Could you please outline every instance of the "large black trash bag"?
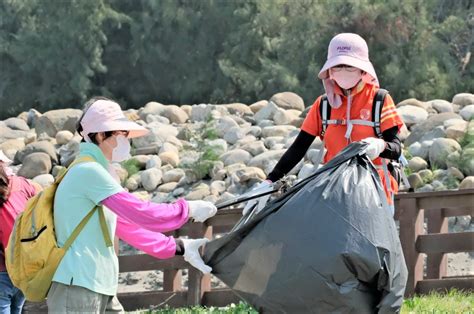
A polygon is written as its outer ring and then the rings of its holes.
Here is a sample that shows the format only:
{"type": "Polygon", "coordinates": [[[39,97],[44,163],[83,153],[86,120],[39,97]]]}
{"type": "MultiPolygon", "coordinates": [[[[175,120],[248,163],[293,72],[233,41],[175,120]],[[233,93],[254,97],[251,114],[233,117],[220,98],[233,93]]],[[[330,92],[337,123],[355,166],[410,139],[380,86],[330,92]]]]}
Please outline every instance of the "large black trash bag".
{"type": "Polygon", "coordinates": [[[317,172],[296,185],[279,198],[271,202],[257,215],[231,232],[207,244],[205,250],[204,261],[213,268],[212,273],[221,280],[240,297],[255,307],[259,312],[272,313],[392,313],[400,310],[407,279],[407,271],[395,224],[390,212],[376,169],[365,154],[359,155],[367,148],[365,144],[353,143],[317,172]]]}

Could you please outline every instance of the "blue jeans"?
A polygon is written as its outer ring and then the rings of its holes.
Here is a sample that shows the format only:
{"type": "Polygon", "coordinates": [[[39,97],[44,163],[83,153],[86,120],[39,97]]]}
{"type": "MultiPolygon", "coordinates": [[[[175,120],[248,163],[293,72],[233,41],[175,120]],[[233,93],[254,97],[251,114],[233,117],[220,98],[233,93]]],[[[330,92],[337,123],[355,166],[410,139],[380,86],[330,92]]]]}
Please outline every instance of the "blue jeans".
{"type": "Polygon", "coordinates": [[[22,293],[18,288],[14,287],[7,273],[8,272],[0,272],[0,314],[17,314],[21,313],[22,308],[25,301],[25,299],[22,293]]]}

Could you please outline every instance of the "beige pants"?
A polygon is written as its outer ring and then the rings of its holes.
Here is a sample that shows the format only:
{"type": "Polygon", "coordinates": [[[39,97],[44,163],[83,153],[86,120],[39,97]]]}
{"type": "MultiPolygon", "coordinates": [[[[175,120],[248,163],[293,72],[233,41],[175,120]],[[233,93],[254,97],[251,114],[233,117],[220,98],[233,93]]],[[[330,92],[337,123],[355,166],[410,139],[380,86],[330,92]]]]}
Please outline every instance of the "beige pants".
{"type": "Polygon", "coordinates": [[[48,313],[124,313],[124,309],[116,297],[100,294],[79,286],[60,284],[62,283],[53,282],[48,294],[47,299],[48,313]]]}

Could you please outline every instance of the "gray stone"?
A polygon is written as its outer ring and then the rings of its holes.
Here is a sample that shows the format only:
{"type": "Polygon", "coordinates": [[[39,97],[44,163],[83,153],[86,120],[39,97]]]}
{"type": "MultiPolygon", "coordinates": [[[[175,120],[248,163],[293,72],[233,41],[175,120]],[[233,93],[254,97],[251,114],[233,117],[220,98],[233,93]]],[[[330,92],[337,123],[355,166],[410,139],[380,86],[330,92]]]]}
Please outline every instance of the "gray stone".
{"type": "Polygon", "coordinates": [[[210,190],[209,186],[203,183],[200,183],[200,184],[193,188],[192,191],[185,196],[185,199],[190,200],[201,200],[210,195],[210,190]]]}
{"type": "Polygon", "coordinates": [[[62,146],[58,149],[58,153],[60,157],[60,164],[64,166],[68,166],[74,159],[79,153],[80,149],[80,145],[79,141],[74,139],[70,141],[66,144],[62,146]]]}
{"type": "Polygon", "coordinates": [[[461,125],[462,125],[466,128],[467,128],[468,122],[464,121],[461,117],[458,119],[449,119],[443,122],[443,125],[446,129],[452,126],[461,125]]]}
{"type": "Polygon", "coordinates": [[[15,164],[22,163],[25,157],[32,153],[38,152],[42,152],[47,154],[54,163],[58,163],[58,159],[56,153],[56,151],[54,145],[47,141],[38,141],[27,145],[25,148],[20,151],[19,150],[15,156],[14,162],[15,164]]]}
{"type": "Polygon", "coordinates": [[[436,165],[444,169],[447,167],[446,160],[447,157],[450,153],[461,150],[461,146],[455,140],[442,138],[437,138],[439,139],[434,140],[429,152],[429,158],[431,166],[436,165]]]}
{"type": "Polygon", "coordinates": [[[200,121],[207,121],[211,115],[211,111],[215,109],[217,107],[213,105],[202,104],[198,104],[200,105],[193,105],[192,107],[190,119],[195,122],[200,121]]]}
{"type": "Polygon", "coordinates": [[[17,130],[13,130],[8,127],[4,125],[0,125],[0,143],[6,140],[10,139],[14,139],[23,138],[27,136],[32,132],[30,131],[25,131],[17,130]]]}
{"type": "Polygon", "coordinates": [[[244,145],[240,148],[242,149],[249,152],[252,156],[256,156],[266,151],[267,151],[267,149],[264,144],[260,141],[256,141],[244,145]]]}
{"type": "Polygon", "coordinates": [[[76,109],[58,109],[46,112],[40,117],[37,118],[35,125],[35,130],[37,135],[44,133],[53,138],[55,137],[57,132],[63,130],[67,130],[73,133],[76,131],[76,125],[78,121],[82,114],[82,110],[76,109]]]}
{"type": "Polygon", "coordinates": [[[139,185],[139,183],[136,178],[131,178],[133,177],[126,179],[125,187],[130,191],[134,191],[138,189],[139,185]]]}
{"type": "Polygon", "coordinates": [[[421,108],[427,110],[430,108],[430,104],[425,102],[420,101],[414,98],[411,98],[404,100],[397,104],[396,107],[399,108],[405,106],[413,106],[421,108]]]}
{"type": "Polygon", "coordinates": [[[56,140],[57,144],[62,145],[67,144],[74,136],[75,135],[71,132],[67,130],[65,130],[57,132],[56,136],[56,140]]]}
{"type": "Polygon", "coordinates": [[[441,138],[445,138],[446,136],[446,131],[445,131],[443,126],[438,126],[434,128],[434,129],[427,132],[421,137],[420,142],[429,141],[436,140],[434,139],[441,138]]]}
{"type": "Polygon", "coordinates": [[[269,101],[267,105],[257,112],[254,116],[255,119],[259,124],[265,120],[273,120],[273,118],[275,114],[278,110],[279,109],[277,105],[273,102],[269,101]]]}
{"type": "Polygon", "coordinates": [[[148,115],[155,115],[159,116],[165,110],[166,106],[160,103],[156,102],[148,102],[143,109],[139,111],[139,115],[142,120],[144,121],[148,121],[147,119],[148,115]]]}
{"type": "Polygon", "coordinates": [[[182,124],[186,122],[189,118],[187,113],[179,107],[174,105],[167,105],[165,107],[162,112],[161,111],[162,116],[166,117],[171,123],[182,124]]]}
{"type": "Polygon", "coordinates": [[[408,127],[426,120],[428,117],[428,112],[424,109],[422,108],[409,105],[408,105],[397,108],[397,110],[402,119],[407,126],[408,127]]]}
{"type": "Polygon", "coordinates": [[[437,111],[438,113],[449,112],[454,112],[453,107],[451,103],[445,100],[440,99],[436,99],[431,101],[430,100],[431,107],[437,111]]]}
{"type": "Polygon", "coordinates": [[[207,140],[205,141],[208,146],[212,147],[213,152],[217,154],[222,154],[226,152],[227,152],[228,146],[226,141],[222,139],[218,138],[218,139],[211,140],[207,140]]]}
{"type": "Polygon", "coordinates": [[[216,127],[217,135],[220,137],[222,137],[231,129],[238,126],[237,122],[230,117],[229,116],[226,116],[222,117],[217,120],[216,127]]]}
{"type": "Polygon", "coordinates": [[[287,109],[297,109],[295,110],[303,111],[305,108],[303,99],[298,95],[294,93],[290,92],[281,92],[283,93],[278,93],[272,96],[270,100],[270,102],[274,102],[278,107],[286,110],[287,109]]]}
{"type": "Polygon", "coordinates": [[[273,136],[271,137],[267,137],[263,142],[265,147],[266,147],[269,149],[274,150],[275,146],[279,144],[284,144],[285,142],[285,137],[281,136],[273,136]]]}
{"type": "Polygon", "coordinates": [[[48,174],[51,170],[52,165],[51,163],[51,159],[49,155],[43,152],[34,152],[27,155],[23,160],[22,165],[18,172],[18,175],[31,179],[39,175],[44,174],[48,174]]]}
{"type": "Polygon", "coordinates": [[[298,180],[302,180],[306,178],[312,174],[313,174],[315,170],[315,166],[311,164],[304,164],[301,168],[298,174],[298,180]]]}
{"type": "Polygon", "coordinates": [[[133,156],[129,159],[133,160],[139,169],[142,170],[146,169],[146,166],[151,157],[152,156],[146,155],[136,155],[134,156],[133,156]]]}
{"type": "Polygon", "coordinates": [[[179,164],[180,160],[178,154],[177,154],[173,152],[165,152],[160,154],[159,153],[159,157],[162,162],[163,165],[169,164],[174,167],[177,167],[179,164]]]}
{"type": "Polygon", "coordinates": [[[408,147],[408,150],[411,155],[415,157],[419,157],[425,160],[428,159],[429,153],[430,148],[433,142],[434,141],[425,141],[422,143],[416,142],[412,144],[408,147]]]}
{"type": "Polygon", "coordinates": [[[145,122],[149,124],[149,123],[156,122],[168,125],[170,124],[170,120],[167,118],[163,116],[152,114],[147,115],[145,122]]]}
{"type": "Polygon", "coordinates": [[[159,154],[166,152],[172,152],[176,154],[180,153],[179,152],[179,149],[175,146],[172,144],[168,142],[166,142],[160,147],[159,152],[159,154]]]}
{"type": "Polygon", "coordinates": [[[29,144],[37,140],[37,136],[36,133],[30,133],[25,136],[24,141],[25,145],[29,144]]]}
{"type": "Polygon", "coordinates": [[[257,138],[259,138],[261,136],[262,132],[262,128],[259,126],[251,126],[249,129],[248,135],[252,135],[256,137],[257,138]]]}
{"type": "Polygon", "coordinates": [[[279,125],[277,126],[269,126],[262,129],[262,136],[265,137],[280,136],[287,137],[291,131],[297,129],[293,126],[285,125],[279,125]]]}
{"type": "Polygon", "coordinates": [[[235,198],[236,196],[233,194],[228,192],[224,192],[218,199],[216,202],[216,204],[220,204],[235,198]]]}
{"type": "Polygon", "coordinates": [[[213,181],[210,185],[210,191],[211,195],[218,196],[225,192],[226,190],[226,186],[224,181],[218,180],[217,181],[213,181]]]}
{"type": "Polygon", "coordinates": [[[292,121],[298,118],[299,114],[295,114],[295,113],[289,110],[285,110],[280,108],[274,115],[273,119],[276,124],[278,125],[282,125],[291,124],[292,121]]]}
{"type": "Polygon", "coordinates": [[[459,180],[463,180],[465,176],[464,175],[460,170],[454,167],[449,167],[447,170],[448,177],[449,176],[453,177],[459,180]]]}
{"type": "Polygon", "coordinates": [[[262,100],[260,101],[259,101],[250,105],[249,107],[252,111],[254,114],[260,110],[267,105],[268,105],[268,101],[266,100],[262,100]]]}
{"type": "Polygon", "coordinates": [[[441,169],[437,169],[433,171],[433,178],[439,181],[440,181],[444,180],[447,176],[447,170],[441,169]]]}
{"type": "Polygon", "coordinates": [[[167,182],[169,183],[160,184],[162,185],[158,186],[157,191],[163,193],[170,193],[175,189],[178,184],[177,182],[167,182]]]}
{"type": "Polygon", "coordinates": [[[17,139],[10,139],[5,141],[0,144],[0,149],[9,159],[13,160],[15,155],[17,151],[22,150],[25,146],[24,140],[21,138],[17,139]]]}
{"type": "Polygon", "coordinates": [[[155,168],[161,168],[162,164],[161,159],[157,156],[152,154],[146,163],[146,169],[155,168]]]}
{"type": "Polygon", "coordinates": [[[276,163],[286,151],[287,150],[282,150],[272,151],[268,151],[261,154],[252,158],[248,163],[247,165],[249,166],[256,167],[263,169],[265,171],[266,166],[273,161],[275,165],[276,163]]]}
{"type": "Polygon", "coordinates": [[[425,169],[428,167],[428,163],[423,159],[419,157],[414,157],[409,161],[408,166],[413,172],[417,172],[421,170],[425,169]]]}
{"type": "Polygon", "coordinates": [[[431,183],[432,187],[433,185],[434,191],[440,191],[445,190],[447,189],[445,185],[441,182],[436,180],[431,183]]]}
{"type": "Polygon", "coordinates": [[[60,173],[66,169],[66,167],[57,165],[56,165],[52,167],[51,173],[55,179],[58,175],[60,173]]]}
{"type": "Polygon", "coordinates": [[[238,178],[240,183],[246,182],[252,180],[254,180],[261,181],[266,179],[266,176],[262,169],[255,167],[246,167],[246,168],[238,170],[235,173],[238,178]]]}
{"type": "Polygon", "coordinates": [[[165,172],[163,176],[163,181],[164,183],[173,182],[179,182],[185,175],[185,171],[182,169],[172,169],[172,170],[165,172]]]}
{"type": "Polygon", "coordinates": [[[417,189],[416,191],[421,193],[422,192],[432,192],[434,191],[434,187],[430,184],[427,184],[417,189]]]}
{"type": "Polygon", "coordinates": [[[447,138],[450,138],[455,140],[459,142],[464,136],[466,134],[467,130],[467,122],[463,121],[465,124],[460,123],[450,126],[446,129],[446,134],[447,138]]]}
{"type": "Polygon", "coordinates": [[[404,143],[406,147],[418,141],[428,132],[438,126],[441,126],[446,120],[453,119],[463,119],[458,114],[452,113],[441,113],[429,117],[426,121],[420,123],[412,127],[411,132],[407,139],[406,139],[404,143]]]}
{"type": "Polygon", "coordinates": [[[221,155],[220,158],[224,163],[226,166],[237,163],[247,163],[252,157],[250,153],[242,149],[235,149],[221,155]]]}
{"type": "Polygon", "coordinates": [[[474,176],[466,176],[462,181],[459,187],[459,189],[474,189],[474,176]]]}
{"type": "Polygon", "coordinates": [[[33,181],[38,184],[43,188],[45,188],[51,185],[54,181],[54,177],[50,174],[42,174],[33,178],[33,181]]]}
{"type": "Polygon", "coordinates": [[[417,173],[414,173],[408,176],[408,180],[410,184],[411,187],[415,189],[422,187],[424,184],[422,177],[417,173]]]}
{"type": "MultiPolygon", "coordinates": [[[[308,159],[313,165],[317,163],[318,162],[318,158],[320,153],[320,150],[318,149],[309,149],[307,152],[306,156],[308,159]]],[[[322,162],[322,160],[319,161],[322,162]]]]}
{"type": "Polygon", "coordinates": [[[184,194],[185,193],[185,189],[180,187],[176,188],[172,193],[172,194],[174,197],[178,197],[184,194]]]}
{"type": "Polygon", "coordinates": [[[42,115],[42,114],[35,109],[30,109],[27,114],[27,125],[28,123],[29,127],[34,128],[36,124],[37,119],[42,115]]]}
{"type": "Polygon", "coordinates": [[[30,129],[28,125],[27,122],[22,119],[18,118],[11,118],[4,120],[5,125],[11,129],[14,130],[27,131],[31,130],[30,129]]]}
{"type": "Polygon", "coordinates": [[[233,103],[231,104],[227,104],[223,105],[227,110],[230,114],[235,115],[253,115],[253,113],[251,109],[246,105],[242,103],[233,103]]]}
{"type": "Polygon", "coordinates": [[[149,192],[155,190],[158,185],[162,182],[162,174],[161,170],[155,168],[151,168],[143,171],[140,176],[141,178],[142,185],[145,190],[149,192]]]}
{"type": "Polygon", "coordinates": [[[245,137],[249,129],[245,129],[238,126],[236,126],[231,128],[225,133],[224,138],[224,140],[231,144],[234,144],[241,139],[245,137]]]}
{"type": "Polygon", "coordinates": [[[461,115],[464,120],[469,121],[473,119],[474,119],[474,104],[466,106],[464,108],[460,110],[459,114],[461,115]]]}
{"type": "Polygon", "coordinates": [[[462,106],[462,107],[474,104],[474,94],[470,93],[458,93],[460,94],[456,94],[453,98],[452,103],[455,104],[462,106]]]}
{"type": "Polygon", "coordinates": [[[262,128],[270,126],[274,126],[275,125],[273,121],[271,120],[263,120],[259,122],[258,123],[258,128],[259,126],[262,130],[262,128]]]}

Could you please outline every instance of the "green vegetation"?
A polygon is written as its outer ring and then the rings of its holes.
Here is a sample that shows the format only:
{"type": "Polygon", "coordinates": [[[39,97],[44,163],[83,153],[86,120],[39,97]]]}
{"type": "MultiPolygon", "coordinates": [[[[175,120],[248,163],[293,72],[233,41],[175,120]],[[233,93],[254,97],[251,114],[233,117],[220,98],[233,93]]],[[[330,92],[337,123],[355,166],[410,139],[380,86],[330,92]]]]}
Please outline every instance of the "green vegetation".
{"type": "Polygon", "coordinates": [[[63,107],[81,108],[86,98],[98,94],[115,98],[127,107],[139,107],[151,100],[176,104],[239,102],[249,103],[271,97],[275,92],[292,91],[300,94],[308,105],[324,90],[316,75],[326,59],[328,42],[336,34],[342,32],[356,32],[366,39],[370,48],[370,55],[382,86],[390,91],[396,101],[412,97],[425,100],[438,98],[450,100],[454,94],[472,90],[474,75],[474,62],[468,58],[472,47],[472,0],[405,0],[401,6],[399,0],[358,0],[336,1],[310,0],[244,0],[240,1],[218,0],[181,1],[171,0],[71,0],[67,1],[19,0],[0,0],[0,52],[1,64],[0,79],[1,119],[35,107],[40,112],[63,107]]]}
{"type": "MultiPolygon", "coordinates": [[[[140,169],[138,160],[131,158],[121,163],[121,166],[127,171],[128,177],[130,177],[135,174],[139,172],[140,169]]],[[[122,183],[124,183],[123,181],[122,183]]]]}

